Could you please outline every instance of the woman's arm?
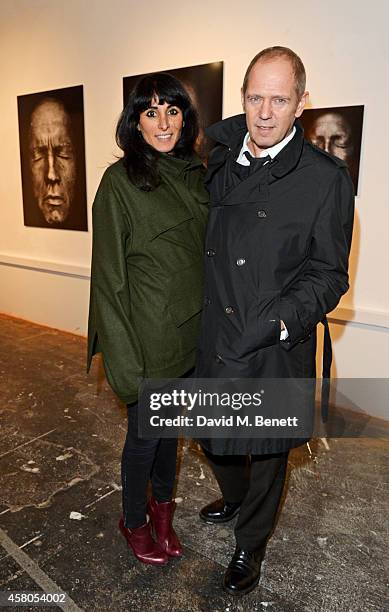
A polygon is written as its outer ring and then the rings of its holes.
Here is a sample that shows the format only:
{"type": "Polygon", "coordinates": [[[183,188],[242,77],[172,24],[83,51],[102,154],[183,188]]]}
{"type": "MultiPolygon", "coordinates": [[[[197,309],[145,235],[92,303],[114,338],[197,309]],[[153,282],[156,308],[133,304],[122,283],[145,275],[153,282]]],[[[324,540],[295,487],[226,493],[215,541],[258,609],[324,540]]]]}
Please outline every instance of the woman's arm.
{"type": "Polygon", "coordinates": [[[93,240],[91,286],[88,339],[88,370],[93,354],[102,352],[107,379],[112,388],[122,401],[129,403],[137,399],[138,386],[144,371],[143,357],[140,342],[131,320],[130,287],[127,271],[126,246],[131,237],[131,229],[128,218],[124,214],[121,204],[119,191],[115,186],[115,177],[109,168],[102,179],[93,206],[93,240]]]}

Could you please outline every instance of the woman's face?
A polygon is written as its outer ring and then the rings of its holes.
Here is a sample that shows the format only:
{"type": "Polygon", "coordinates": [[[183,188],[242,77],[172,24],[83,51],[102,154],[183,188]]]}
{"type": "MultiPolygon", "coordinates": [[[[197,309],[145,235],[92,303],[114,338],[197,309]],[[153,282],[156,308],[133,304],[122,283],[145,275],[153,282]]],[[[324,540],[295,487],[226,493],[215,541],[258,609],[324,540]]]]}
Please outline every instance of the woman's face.
{"type": "Polygon", "coordinates": [[[180,138],[183,125],[183,115],[181,110],[176,106],[167,103],[159,104],[158,98],[152,100],[151,106],[141,113],[139,121],[138,128],[146,142],[152,147],[158,151],[164,153],[169,153],[173,151],[177,143],[180,138]]]}

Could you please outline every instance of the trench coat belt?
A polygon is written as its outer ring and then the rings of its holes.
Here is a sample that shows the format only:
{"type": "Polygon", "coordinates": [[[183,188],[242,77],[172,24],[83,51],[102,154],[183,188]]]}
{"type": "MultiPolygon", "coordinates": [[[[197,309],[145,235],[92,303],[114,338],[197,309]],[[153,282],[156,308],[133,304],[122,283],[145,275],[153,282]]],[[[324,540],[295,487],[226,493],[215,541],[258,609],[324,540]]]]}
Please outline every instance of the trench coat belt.
{"type": "Polygon", "coordinates": [[[326,315],[321,321],[324,327],[323,357],[322,383],[321,398],[321,415],[323,423],[327,422],[328,418],[330,386],[330,372],[332,361],[332,345],[328,322],[326,315]]]}

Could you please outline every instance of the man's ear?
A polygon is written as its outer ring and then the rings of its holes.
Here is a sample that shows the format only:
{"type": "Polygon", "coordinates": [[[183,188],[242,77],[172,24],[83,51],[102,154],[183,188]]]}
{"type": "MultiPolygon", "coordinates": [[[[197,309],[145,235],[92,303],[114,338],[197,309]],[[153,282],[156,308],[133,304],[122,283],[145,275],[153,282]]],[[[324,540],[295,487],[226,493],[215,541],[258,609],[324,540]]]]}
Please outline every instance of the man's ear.
{"type": "Polygon", "coordinates": [[[243,89],[243,86],[241,89],[241,101],[243,110],[245,113],[245,97],[243,89]]]}
{"type": "Polygon", "coordinates": [[[306,90],[300,99],[297,108],[295,112],[295,117],[297,118],[301,116],[309,98],[309,92],[307,91],[306,90]]]}

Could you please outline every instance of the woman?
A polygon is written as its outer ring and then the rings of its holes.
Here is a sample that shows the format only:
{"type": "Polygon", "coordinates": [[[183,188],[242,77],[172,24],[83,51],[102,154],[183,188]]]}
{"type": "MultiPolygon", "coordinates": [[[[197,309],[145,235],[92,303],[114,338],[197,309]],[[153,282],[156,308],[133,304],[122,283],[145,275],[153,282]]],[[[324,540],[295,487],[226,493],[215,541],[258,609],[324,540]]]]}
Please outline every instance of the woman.
{"type": "Polygon", "coordinates": [[[202,259],[208,197],[203,185],[204,167],[192,150],[198,133],[197,114],[186,91],[178,80],[166,73],[157,73],[142,78],[135,87],[119,120],[116,133],[117,143],[124,153],[123,157],[106,170],[98,190],[93,207],[93,251],[88,343],[88,369],[94,353],[101,352],[108,381],[120,399],[128,405],[128,431],[122,458],[123,512],[119,527],[136,557],[145,563],[165,564],[170,556],[180,556],[183,551],[171,524],[175,504],[172,499],[176,467],[177,439],[141,439],[138,435],[138,386],[143,378],[173,378],[187,375],[194,366],[197,335],[202,302],[202,259]],[[149,479],[152,485],[152,497],[147,505],[146,493],[149,479]]]}

